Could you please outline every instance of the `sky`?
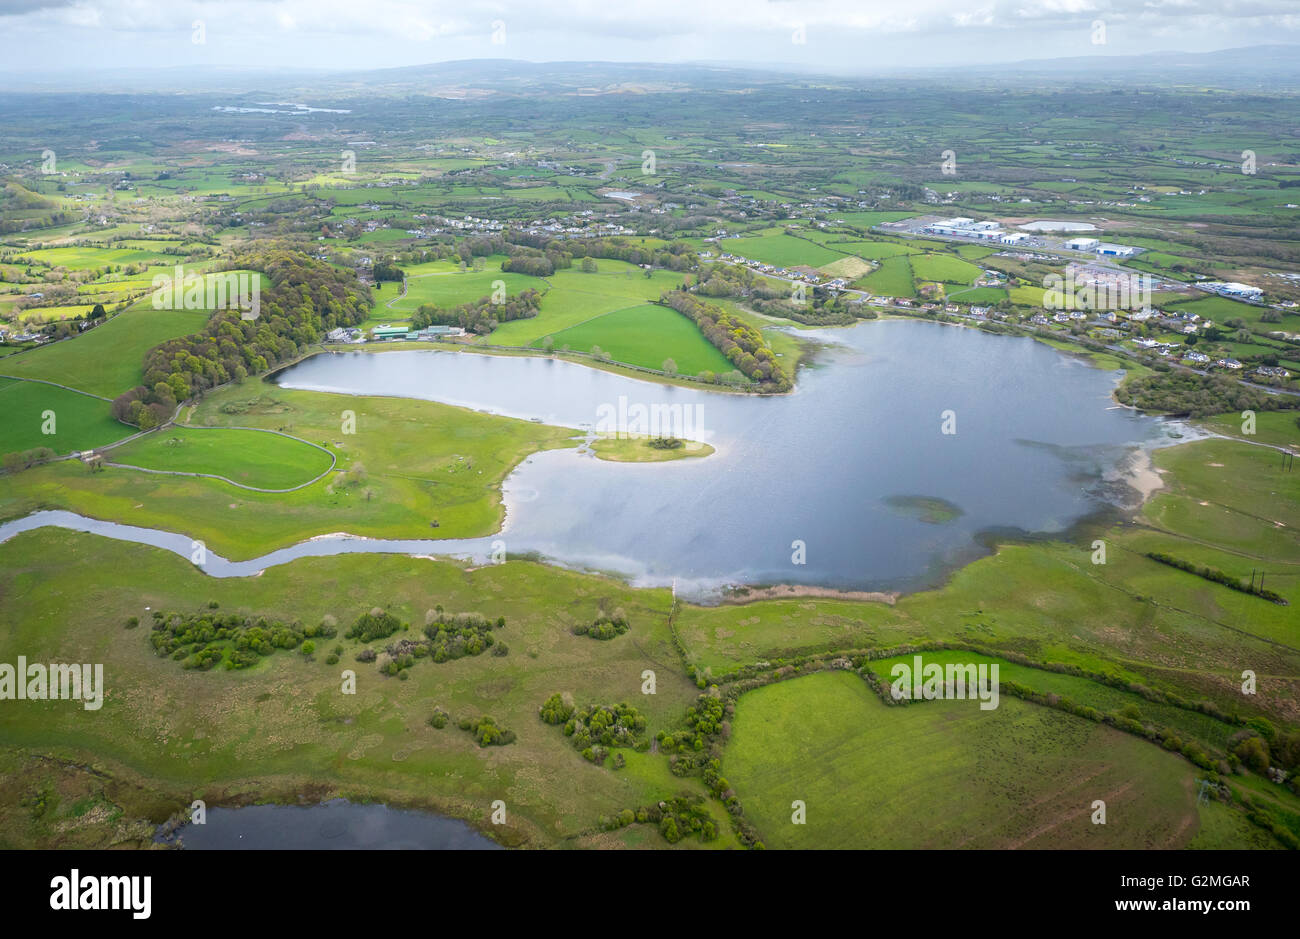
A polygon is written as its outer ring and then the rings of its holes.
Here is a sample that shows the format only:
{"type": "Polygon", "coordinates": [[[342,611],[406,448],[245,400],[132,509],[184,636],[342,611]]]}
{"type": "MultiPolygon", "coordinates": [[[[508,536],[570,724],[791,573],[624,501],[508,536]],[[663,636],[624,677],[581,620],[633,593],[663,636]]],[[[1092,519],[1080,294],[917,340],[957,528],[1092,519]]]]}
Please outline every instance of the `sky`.
{"type": "Polygon", "coordinates": [[[902,66],[979,64],[1029,59],[1166,51],[1200,52],[1266,43],[1300,42],[1300,0],[528,0],[524,3],[493,0],[0,0],[1,70],[30,75],[89,68],[219,66],[331,69],[369,69],[476,58],[506,58],[536,61],[727,62],[845,72],[871,71],[902,66]]]}

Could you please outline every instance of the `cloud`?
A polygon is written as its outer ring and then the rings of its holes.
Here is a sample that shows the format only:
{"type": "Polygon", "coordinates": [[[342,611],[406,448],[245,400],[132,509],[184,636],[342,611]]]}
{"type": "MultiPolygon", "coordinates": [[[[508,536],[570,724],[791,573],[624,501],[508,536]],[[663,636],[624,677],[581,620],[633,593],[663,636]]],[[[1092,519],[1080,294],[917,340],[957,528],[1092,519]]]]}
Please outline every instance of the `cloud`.
{"type": "Polygon", "coordinates": [[[1054,50],[1063,56],[1092,50],[1088,40],[1095,19],[1107,22],[1111,51],[1139,51],[1157,36],[1163,46],[1196,49],[1300,39],[1296,0],[631,0],[238,0],[0,0],[0,18],[17,60],[46,67],[127,54],[151,64],[179,64],[181,53],[164,51],[173,39],[186,41],[195,20],[203,21],[209,48],[245,64],[329,67],[369,67],[500,55],[535,60],[655,60],[712,59],[852,66],[874,61],[907,64],[939,52],[973,61],[1016,60],[1054,50]],[[506,44],[492,44],[493,23],[504,21],[506,44]],[[804,43],[790,41],[796,29],[807,39],[804,43]]]}

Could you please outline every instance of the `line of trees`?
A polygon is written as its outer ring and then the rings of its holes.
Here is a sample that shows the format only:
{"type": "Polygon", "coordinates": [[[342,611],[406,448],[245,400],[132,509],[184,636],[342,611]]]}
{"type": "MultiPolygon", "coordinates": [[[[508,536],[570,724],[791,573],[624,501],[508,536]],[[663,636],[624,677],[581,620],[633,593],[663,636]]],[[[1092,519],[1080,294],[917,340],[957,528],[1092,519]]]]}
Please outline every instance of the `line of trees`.
{"type": "Polygon", "coordinates": [[[707,339],[725,355],[739,371],[760,385],[760,390],[783,392],[792,388],[791,378],[780,368],[773,352],[761,332],[738,317],[685,291],[677,290],[662,293],[660,302],[690,318],[700,329],[707,339]]]}
{"type": "Polygon", "coordinates": [[[1237,591],[1257,596],[1281,605],[1288,605],[1288,601],[1281,595],[1265,588],[1243,583],[1241,579],[1214,568],[1203,566],[1160,552],[1146,552],[1147,557],[1158,562],[1187,572],[1237,591]]]}

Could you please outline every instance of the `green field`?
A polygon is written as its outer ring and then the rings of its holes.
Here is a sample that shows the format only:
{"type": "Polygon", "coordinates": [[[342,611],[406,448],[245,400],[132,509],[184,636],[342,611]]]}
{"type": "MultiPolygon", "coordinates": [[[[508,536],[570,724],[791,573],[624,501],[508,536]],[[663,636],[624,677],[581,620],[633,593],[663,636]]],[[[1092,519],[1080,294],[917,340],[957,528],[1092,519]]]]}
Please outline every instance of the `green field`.
{"type": "Polygon", "coordinates": [[[103,248],[91,246],[40,249],[17,256],[14,260],[19,262],[28,261],[42,262],[55,267],[65,267],[71,270],[88,270],[111,265],[180,263],[180,256],[167,255],[157,251],[128,248],[103,248]]]}
{"type": "Polygon", "coordinates": [[[220,476],[241,486],[264,489],[288,489],[309,482],[331,467],[330,455],[305,443],[279,434],[233,428],[208,429],[185,427],[169,427],[114,450],[109,457],[111,462],[155,470],[220,476]]]}
{"type": "Polygon", "coordinates": [[[396,300],[401,286],[392,283],[386,284],[377,296],[376,314],[382,316],[388,311],[409,314],[415,312],[421,305],[430,304],[444,308],[453,307],[492,295],[495,281],[504,281],[508,295],[513,296],[530,287],[544,292],[548,285],[541,279],[517,273],[504,273],[498,269],[478,272],[452,273],[434,273],[407,277],[407,295],[396,300]]]}
{"type": "Polygon", "coordinates": [[[900,255],[921,253],[921,249],[906,244],[890,242],[872,241],[850,241],[846,242],[828,242],[827,246],[836,250],[848,252],[858,257],[870,260],[879,260],[900,255]]]}
{"type": "MultiPolygon", "coordinates": [[[[21,451],[39,447],[49,447],[61,455],[96,447],[127,437],[135,429],[112,418],[109,402],[44,383],[0,378],[0,406],[6,418],[0,424],[0,454],[21,451]],[[53,434],[43,433],[48,421],[47,412],[53,412],[53,434]]],[[[6,356],[4,363],[6,367],[18,359],[6,356]]]]}
{"type": "Polygon", "coordinates": [[[899,297],[912,297],[916,296],[913,278],[913,272],[907,254],[884,259],[877,270],[858,281],[853,285],[876,295],[899,297]]]}
{"type": "Polygon", "coordinates": [[[720,249],[734,255],[784,268],[803,266],[818,268],[835,261],[843,256],[843,252],[836,251],[807,240],[778,232],[752,237],[730,238],[719,243],[720,249]]]}
{"type": "Polygon", "coordinates": [[[561,270],[547,280],[554,286],[544,294],[538,316],[502,324],[488,336],[491,344],[528,347],[544,337],[583,323],[603,314],[640,306],[681,284],[681,275],[666,271],[656,271],[647,279],[640,270],[626,264],[602,260],[597,273],[585,273],[572,269],[561,270]]]}
{"type": "MultiPolygon", "coordinates": [[[[653,369],[660,369],[666,358],[674,359],[679,374],[696,375],[704,371],[720,374],[733,370],[733,364],[706,339],[693,322],[671,308],[649,304],[645,304],[602,315],[554,334],[551,338],[555,349],[589,352],[597,345],[615,361],[653,369]]],[[[532,344],[538,348],[540,340],[532,344]]]]}
{"type": "Polygon", "coordinates": [[[1066,714],[1003,697],[997,709],[982,712],[975,701],[934,701],[890,708],[882,704],[861,678],[845,671],[808,676],[747,692],[739,701],[722,769],[769,848],[1168,848],[1185,846],[1198,831],[1193,766],[1154,745],[1066,714]],[[1107,824],[1093,825],[1091,804],[1097,798],[1106,802],[1107,824]],[[806,824],[792,824],[792,801],[806,804],[806,824]]]}
{"type": "Polygon", "coordinates": [[[947,255],[925,254],[911,256],[910,261],[915,277],[921,280],[954,284],[970,285],[983,273],[979,267],[961,259],[947,255]]]}
{"type": "Polygon", "coordinates": [[[167,340],[199,331],[210,317],[208,312],[184,310],[153,310],[146,299],[140,304],[112,318],[107,322],[84,333],[7,359],[2,370],[6,374],[24,378],[37,378],[55,382],[106,397],[114,397],[137,385],[142,379],[142,366],[145,353],[167,340]]]}

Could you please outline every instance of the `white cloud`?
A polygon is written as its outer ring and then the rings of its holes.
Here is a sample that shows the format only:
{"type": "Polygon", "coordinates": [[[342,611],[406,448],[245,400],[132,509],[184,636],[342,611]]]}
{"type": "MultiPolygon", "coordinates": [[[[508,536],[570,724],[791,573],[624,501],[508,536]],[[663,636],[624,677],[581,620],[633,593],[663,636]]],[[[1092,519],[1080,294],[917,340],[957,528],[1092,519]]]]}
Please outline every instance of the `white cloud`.
{"type": "Polygon", "coordinates": [[[225,55],[220,64],[332,67],[374,67],[473,57],[502,56],[535,60],[658,60],[707,59],[852,67],[868,60],[909,65],[938,50],[975,61],[1014,60],[1041,54],[1089,54],[1092,20],[1104,19],[1110,31],[1109,52],[1138,51],[1156,35],[1167,47],[1193,50],[1300,39],[1295,0],[634,0],[219,0],[0,0],[0,19],[16,64],[118,64],[128,54],[132,64],[186,64],[167,44],[187,36],[195,19],[205,22],[209,50],[225,55]],[[507,43],[491,44],[492,22],[505,21],[507,43]],[[789,36],[796,26],[803,26],[807,43],[792,44],[789,36]]]}

